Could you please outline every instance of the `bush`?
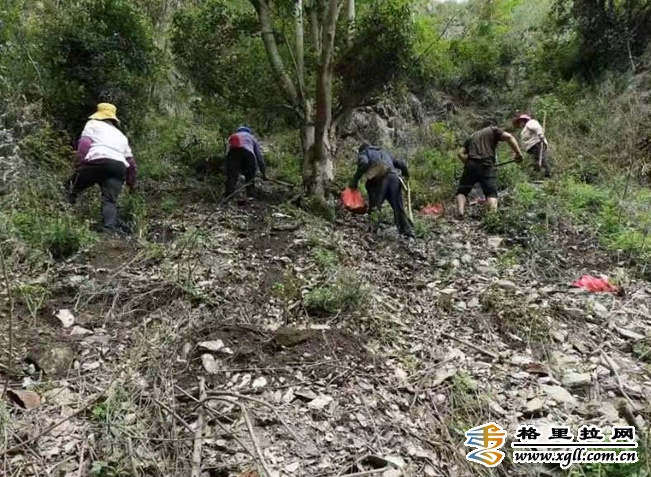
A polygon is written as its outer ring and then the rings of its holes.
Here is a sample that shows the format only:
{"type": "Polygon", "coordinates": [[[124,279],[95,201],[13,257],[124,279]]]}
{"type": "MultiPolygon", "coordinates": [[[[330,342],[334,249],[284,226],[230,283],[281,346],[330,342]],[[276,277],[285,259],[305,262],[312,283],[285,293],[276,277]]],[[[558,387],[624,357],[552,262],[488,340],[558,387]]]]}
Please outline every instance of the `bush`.
{"type": "Polygon", "coordinates": [[[356,274],[350,271],[342,271],[335,279],[334,283],[322,286],[308,292],[304,297],[304,304],[308,312],[320,315],[329,315],[341,312],[349,312],[360,308],[363,304],[366,298],[366,292],[362,282],[356,274]]]}
{"type": "Polygon", "coordinates": [[[40,23],[41,58],[45,107],[58,129],[66,130],[73,138],[78,135],[87,119],[99,102],[112,102],[118,107],[118,114],[129,129],[136,130],[146,110],[149,90],[156,73],[156,62],[158,56],[150,26],[144,15],[129,0],[81,0],[77,2],[65,2],[58,6],[51,6],[37,16],[40,23]]]}
{"type": "Polygon", "coordinates": [[[43,167],[55,171],[59,171],[69,173],[74,162],[75,156],[75,152],[70,146],[70,142],[65,134],[57,132],[48,124],[43,124],[42,126],[24,138],[22,142],[21,153],[25,158],[30,166],[43,167]]]}
{"type": "Polygon", "coordinates": [[[63,259],[71,256],[84,247],[92,243],[96,237],[90,230],[87,223],[81,223],[69,215],[62,213],[51,215],[45,215],[37,211],[21,211],[13,214],[11,222],[18,236],[30,247],[40,249],[48,253],[55,259],[63,259]]]}

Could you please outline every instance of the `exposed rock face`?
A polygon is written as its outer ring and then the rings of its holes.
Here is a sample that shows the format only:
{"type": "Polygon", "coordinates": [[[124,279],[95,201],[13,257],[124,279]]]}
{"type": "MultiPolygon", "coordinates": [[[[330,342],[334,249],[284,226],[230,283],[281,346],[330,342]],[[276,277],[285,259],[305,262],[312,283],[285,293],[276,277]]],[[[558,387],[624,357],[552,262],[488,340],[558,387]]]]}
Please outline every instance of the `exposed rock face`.
{"type": "Polygon", "coordinates": [[[427,106],[417,97],[412,93],[402,93],[391,97],[387,96],[376,105],[357,109],[351,116],[343,129],[342,136],[346,138],[346,149],[364,141],[368,142],[374,145],[407,154],[424,134],[428,134],[429,123],[445,118],[457,111],[450,99],[442,95],[428,98],[427,106]]]}

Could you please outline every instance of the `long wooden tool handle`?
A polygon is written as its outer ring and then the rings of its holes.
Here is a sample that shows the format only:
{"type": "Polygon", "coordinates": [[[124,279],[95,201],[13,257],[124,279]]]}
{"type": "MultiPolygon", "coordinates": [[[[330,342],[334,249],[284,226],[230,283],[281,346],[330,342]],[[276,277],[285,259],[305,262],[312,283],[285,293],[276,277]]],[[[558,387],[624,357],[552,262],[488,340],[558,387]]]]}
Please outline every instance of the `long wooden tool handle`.
{"type": "MultiPolygon", "coordinates": [[[[543,156],[545,144],[543,139],[541,146],[540,144],[539,161],[539,168],[542,168],[543,156]]],[[[543,136],[545,135],[546,123],[546,118],[547,114],[545,110],[543,118],[543,126],[542,124],[543,132],[543,136]]]]}
{"type": "Polygon", "coordinates": [[[413,223],[413,215],[411,201],[411,192],[409,182],[409,180],[407,180],[407,189],[408,201],[408,205],[409,217],[412,223],[413,223]]]}

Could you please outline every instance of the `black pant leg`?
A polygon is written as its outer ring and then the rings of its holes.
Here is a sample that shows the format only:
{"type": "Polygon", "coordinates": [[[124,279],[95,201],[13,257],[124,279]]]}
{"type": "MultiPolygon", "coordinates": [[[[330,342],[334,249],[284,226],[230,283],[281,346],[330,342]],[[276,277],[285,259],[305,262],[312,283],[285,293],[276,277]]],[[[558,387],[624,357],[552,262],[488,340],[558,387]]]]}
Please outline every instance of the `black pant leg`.
{"type": "Polygon", "coordinates": [[[227,154],[225,163],[226,169],[225,174],[226,178],[225,189],[225,194],[227,198],[233,195],[236,189],[240,174],[239,155],[239,149],[231,149],[227,154]]]}
{"type": "Polygon", "coordinates": [[[256,172],[256,160],[254,155],[247,150],[243,150],[242,165],[246,183],[246,191],[248,197],[252,197],[254,193],[255,189],[255,184],[254,184],[256,172]]]}
{"type": "Polygon", "coordinates": [[[101,192],[101,206],[103,226],[113,230],[117,228],[118,220],[117,202],[125,180],[126,166],[118,161],[108,161],[103,168],[105,173],[103,182],[100,184],[101,192]]]}
{"type": "Polygon", "coordinates": [[[66,183],[67,197],[67,201],[72,204],[74,204],[79,195],[84,191],[96,184],[100,184],[103,179],[103,172],[97,163],[84,163],[76,169],[66,183]]]}
{"type": "Polygon", "coordinates": [[[384,200],[382,185],[382,179],[374,178],[366,182],[365,185],[368,195],[369,203],[368,211],[369,219],[369,225],[370,231],[374,233],[378,230],[380,223],[380,213],[382,204],[384,200]]]}
{"type": "Polygon", "coordinates": [[[397,175],[391,172],[385,179],[385,197],[389,202],[393,210],[395,223],[400,234],[408,236],[413,236],[412,228],[404,208],[403,199],[401,189],[401,183],[397,175]]]}

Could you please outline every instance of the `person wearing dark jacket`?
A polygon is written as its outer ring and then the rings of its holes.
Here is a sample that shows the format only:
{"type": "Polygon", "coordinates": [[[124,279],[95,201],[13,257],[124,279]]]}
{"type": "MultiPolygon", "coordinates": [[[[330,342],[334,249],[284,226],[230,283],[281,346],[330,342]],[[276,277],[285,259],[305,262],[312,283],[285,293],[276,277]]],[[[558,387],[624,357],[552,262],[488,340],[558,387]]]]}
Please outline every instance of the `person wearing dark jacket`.
{"type": "Polygon", "coordinates": [[[225,195],[227,198],[231,196],[235,193],[240,174],[245,176],[247,197],[252,197],[255,191],[254,181],[256,173],[256,169],[259,169],[263,180],[267,180],[266,173],[266,168],[261,149],[257,140],[248,127],[242,126],[233,134],[228,138],[228,148],[226,158],[226,178],[225,195]]]}
{"type": "Polygon", "coordinates": [[[350,184],[351,188],[356,189],[360,180],[364,177],[366,181],[365,186],[368,192],[369,204],[369,214],[371,221],[371,231],[376,231],[379,224],[373,225],[373,212],[379,212],[384,201],[388,201],[393,210],[395,223],[400,234],[407,237],[413,238],[412,226],[405,212],[401,190],[401,183],[398,173],[400,169],[403,177],[408,178],[409,174],[408,167],[405,161],[394,157],[384,150],[364,143],[358,150],[357,170],[350,184]]]}
{"type": "Polygon", "coordinates": [[[103,226],[103,230],[109,232],[119,232],[118,223],[117,200],[125,182],[132,192],[135,188],[137,167],[127,138],[120,130],[116,107],[108,103],[100,103],[97,107],[97,112],[90,116],[78,142],[75,166],[75,171],[66,184],[68,195],[67,199],[70,204],[74,204],[78,196],[85,190],[97,184],[101,190],[101,206],[103,226]]]}
{"type": "Polygon", "coordinates": [[[518,163],[522,161],[522,155],[516,139],[509,133],[497,127],[494,121],[485,121],[482,128],[474,132],[465,142],[462,148],[458,152],[458,157],[464,163],[464,168],[456,194],[457,213],[460,218],[464,218],[467,196],[478,181],[486,198],[489,211],[496,211],[498,203],[496,151],[500,142],[507,142],[513,151],[515,158],[518,163]]]}

